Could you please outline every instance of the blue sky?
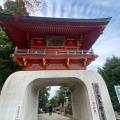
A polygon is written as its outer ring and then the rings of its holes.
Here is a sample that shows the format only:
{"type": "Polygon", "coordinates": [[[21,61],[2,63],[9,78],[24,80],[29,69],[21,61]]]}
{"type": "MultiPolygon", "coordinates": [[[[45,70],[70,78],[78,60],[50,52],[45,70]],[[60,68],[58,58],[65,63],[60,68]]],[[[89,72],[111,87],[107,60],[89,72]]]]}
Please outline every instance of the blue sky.
{"type": "MultiPolygon", "coordinates": [[[[120,57],[120,0],[41,0],[45,2],[42,5],[42,10],[37,12],[37,16],[52,17],[69,18],[88,19],[101,18],[112,17],[112,19],[105,30],[104,31],[102,35],[101,35],[93,46],[94,52],[100,56],[86,68],[89,70],[92,70],[97,71],[97,67],[102,67],[108,57],[112,57],[112,55],[116,55],[116,56],[120,57]]],[[[57,87],[53,88],[52,87],[51,96],[53,96],[54,92],[54,88],[56,91],[57,87]]],[[[5,0],[0,0],[0,5],[3,1],[5,0]]]]}
{"type": "Polygon", "coordinates": [[[104,30],[103,34],[99,37],[97,41],[93,46],[94,52],[100,56],[90,65],[86,68],[92,70],[97,71],[97,66],[102,67],[102,66],[105,62],[107,57],[112,57],[112,55],[116,55],[116,56],[120,57],[120,0],[45,0],[46,5],[43,5],[42,10],[39,14],[39,16],[52,17],[73,18],[88,19],[101,18],[112,17],[112,19],[105,30],[104,30]]]}
{"type": "MultiPolygon", "coordinates": [[[[101,18],[112,17],[112,18],[106,29],[104,31],[102,35],[101,35],[93,46],[94,52],[100,56],[86,68],[89,70],[92,70],[97,71],[97,67],[102,67],[108,57],[112,57],[112,55],[116,55],[116,56],[120,57],[120,0],[45,0],[46,5],[43,5],[42,10],[43,11],[39,12],[39,16],[49,17],[72,18],[88,19],[101,18]]],[[[53,87],[51,91],[51,97],[54,95],[54,91],[57,90],[57,87],[53,87]]]]}

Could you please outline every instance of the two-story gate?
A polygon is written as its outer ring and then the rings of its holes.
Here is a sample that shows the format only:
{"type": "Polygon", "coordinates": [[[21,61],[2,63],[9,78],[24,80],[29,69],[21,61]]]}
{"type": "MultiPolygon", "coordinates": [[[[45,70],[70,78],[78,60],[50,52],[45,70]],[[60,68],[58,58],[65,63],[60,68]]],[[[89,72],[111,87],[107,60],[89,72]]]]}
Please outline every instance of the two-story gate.
{"type": "Polygon", "coordinates": [[[98,57],[92,50],[92,46],[103,31],[111,18],[99,19],[78,19],[56,18],[32,17],[28,17],[24,20],[15,20],[13,16],[0,13],[0,24],[4,29],[7,34],[10,38],[13,43],[17,46],[14,52],[11,56],[17,63],[23,67],[25,71],[16,72],[9,76],[2,90],[0,100],[0,120],[37,120],[37,107],[38,103],[37,99],[39,90],[43,87],[48,86],[53,86],[62,85],[66,86],[70,88],[72,92],[72,101],[73,115],[73,119],[78,120],[115,120],[115,117],[112,106],[106,86],[104,81],[98,73],[86,70],[86,66],[90,64],[94,60],[98,57]]]}

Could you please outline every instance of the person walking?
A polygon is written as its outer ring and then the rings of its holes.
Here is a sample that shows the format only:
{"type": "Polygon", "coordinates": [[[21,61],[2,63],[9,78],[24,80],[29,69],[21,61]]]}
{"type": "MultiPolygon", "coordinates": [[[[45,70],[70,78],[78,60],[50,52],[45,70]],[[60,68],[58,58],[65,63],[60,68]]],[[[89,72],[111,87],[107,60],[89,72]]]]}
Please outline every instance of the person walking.
{"type": "Polygon", "coordinates": [[[49,108],[49,115],[52,116],[52,105],[50,103],[49,108]]]}

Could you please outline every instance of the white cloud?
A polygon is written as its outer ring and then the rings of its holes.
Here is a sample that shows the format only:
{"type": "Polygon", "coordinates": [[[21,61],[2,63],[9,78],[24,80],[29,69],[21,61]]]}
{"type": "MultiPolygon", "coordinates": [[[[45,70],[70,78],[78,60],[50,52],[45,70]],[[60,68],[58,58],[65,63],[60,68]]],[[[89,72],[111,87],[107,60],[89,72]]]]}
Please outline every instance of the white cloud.
{"type": "Polygon", "coordinates": [[[109,38],[102,40],[102,39],[106,37],[101,37],[103,38],[99,40],[98,43],[96,42],[93,48],[94,48],[94,52],[100,56],[86,68],[89,68],[87,69],[95,70],[96,71],[98,66],[101,67],[102,67],[108,57],[112,57],[112,55],[114,55],[120,57],[120,38],[117,37],[110,39],[111,38],[107,39],[109,38]]]}
{"type": "Polygon", "coordinates": [[[104,6],[108,6],[110,4],[111,0],[107,1],[109,0],[101,0],[103,1],[99,0],[90,0],[89,2],[93,4],[97,5],[101,6],[100,5],[104,6]]]}
{"type": "Polygon", "coordinates": [[[3,6],[4,0],[0,0],[0,6],[4,7],[3,6]]]}

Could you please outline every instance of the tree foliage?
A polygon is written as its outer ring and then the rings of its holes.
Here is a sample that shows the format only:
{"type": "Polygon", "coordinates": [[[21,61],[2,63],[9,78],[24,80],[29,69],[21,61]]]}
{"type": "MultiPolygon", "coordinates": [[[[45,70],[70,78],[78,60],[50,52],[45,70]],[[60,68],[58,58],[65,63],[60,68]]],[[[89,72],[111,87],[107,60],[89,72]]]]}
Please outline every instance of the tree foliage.
{"type": "MultiPolygon", "coordinates": [[[[15,62],[14,62],[10,56],[10,53],[11,55],[14,51],[14,47],[15,47],[9,38],[4,31],[5,31],[5,28],[2,28],[0,25],[0,89],[2,89],[2,87],[5,81],[8,77],[8,76],[14,72],[21,70],[23,69],[15,62]]],[[[5,9],[1,9],[3,8],[1,6],[0,9],[3,13],[6,13],[7,10],[7,13],[11,13],[12,9],[13,11],[13,6],[9,6],[8,3],[10,2],[6,2],[5,5],[5,9]]],[[[15,4],[15,2],[12,2],[12,4],[15,4]]],[[[17,6],[16,7],[17,9],[17,6]]]]}
{"type": "Polygon", "coordinates": [[[1,31],[0,29],[0,89],[1,89],[5,81],[8,77],[8,76],[14,72],[22,69],[17,63],[12,60],[12,58],[10,58],[10,54],[13,53],[14,49],[14,45],[13,44],[5,33],[0,26],[1,31]]]}
{"type": "Polygon", "coordinates": [[[117,105],[118,103],[117,97],[115,92],[114,85],[120,85],[120,58],[119,58],[115,56],[111,57],[113,58],[108,58],[106,61],[106,62],[102,68],[98,68],[98,74],[99,72],[105,81],[110,95],[111,99],[113,105],[117,105]]]}
{"type": "Polygon", "coordinates": [[[0,6],[0,12],[2,12],[3,8],[2,10],[2,6],[0,6]]]}
{"type": "Polygon", "coordinates": [[[51,104],[53,106],[58,106],[58,99],[56,95],[49,100],[49,104],[51,104]]]}
{"type": "Polygon", "coordinates": [[[68,97],[69,99],[69,103],[71,100],[71,92],[69,88],[67,87],[61,86],[59,90],[57,90],[55,96],[54,97],[50,99],[50,104],[54,105],[52,106],[60,105],[60,103],[64,104],[65,100],[65,97],[68,97]]]}
{"type": "Polygon", "coordinates": [[[48,99],[50,94],[49,93],[49,92],[51,88],[52,87],[45,87],[41,89],[39,93],[39,100],[38,98],[39,102],[39,107],[41,108],[45,107],[49,100],[48,99]]]}
{"type": "Polygon", "coordinates": [[[16,13],[20,11],[18,10],[22,11],[20,10],[25,11],[23,10],[27,11],[24,9],[28,9],[26,10],[31,14],[36,14],[40,9],[41,11],[41,6],[44,5],[45,7],[45,0],[15,0],[15,3],[14,0],[7,0],[7,3],[6,0],[4,0],[7,4],[8,2],[7,7],[9,7],[11,10],[11,7],[13,11],[10,12],[14,13],[12,12],[16,13]],[[18,8],[15,7],[17,4],[18,8]],[[12,5],[9,4],[10,2],[11,4],[12,5]],[[22,6],[22,10],[21,8],[22,6]]]}
{"type": "Polygon", "coordinates": [[[26,18],[24,17],[29,15],[26,9],[25,4],[23,1],[24,0],[18,0],[14,1],[9,1],[5,2],[4,7],[3,11],[2,9],[3,13],[7,13],[11,14],[17,19],[22,18],[26,18]]]}

